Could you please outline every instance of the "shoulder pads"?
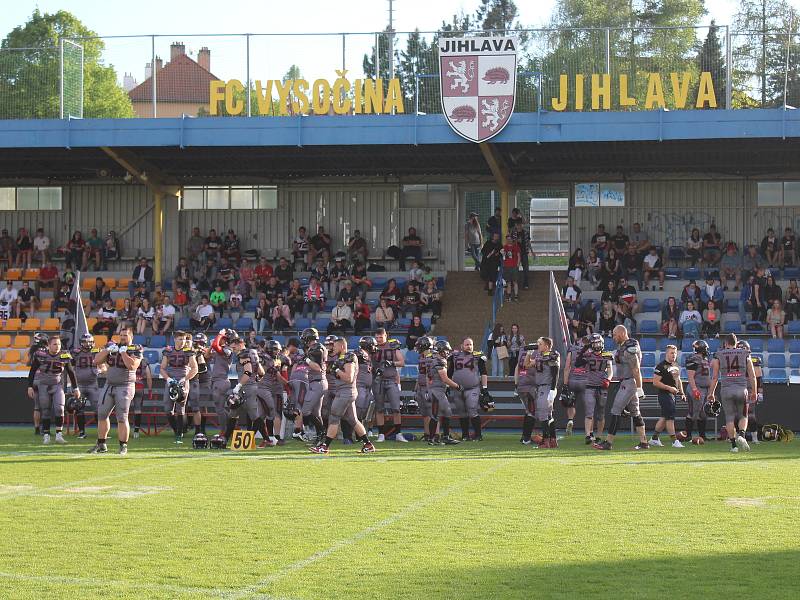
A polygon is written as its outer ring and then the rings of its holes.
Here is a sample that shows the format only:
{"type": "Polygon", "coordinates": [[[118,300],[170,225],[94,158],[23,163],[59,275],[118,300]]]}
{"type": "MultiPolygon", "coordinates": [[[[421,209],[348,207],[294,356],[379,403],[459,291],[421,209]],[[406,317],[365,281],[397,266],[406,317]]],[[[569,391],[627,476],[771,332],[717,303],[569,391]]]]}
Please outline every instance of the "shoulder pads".
{"type": "Polygon", "coordinates": [[[95,347],[91,349],[91,353],[99,353],[100,351],[100,349],[95,347]]]}
{"type": "Polygon", "coordinates": [[[386,344],[386,348],[392,350],[396,350],[400,348],[401,346],[399,340],[398,340],[394,338],[388,340],[386,344]]]}
{"type": "Polygon", "coordinates": [[[357,358],[354,352],[350,351],[348,351],[342,358],[343,361],[347,363],[352,363],[357,361],[357,358]]]}
{"type": "Polygon", "coordinates": [[[72,357],[70,353],[68,352],[64,352],[60,354],[60,358],[65,359],[71,359],[72,357]]]}
{"type": "Polygon", "coordinates": [[[174,349],[174,347],[172,346],[166,346],[163,351],[164,353],[173,351],[174,349]]]}
{"type": "Polygon", "coordinates": [[[194,349],[190,347],[188,348],[184,347],[182,350],[185,352],[194,352],[194,349]]]}
{"type": "Polygon", "coordinates": [[[603,351],[601,354],[602,357],[607,358],[611,358],[613,357],[613,353],[609,351],[603,351]]]}

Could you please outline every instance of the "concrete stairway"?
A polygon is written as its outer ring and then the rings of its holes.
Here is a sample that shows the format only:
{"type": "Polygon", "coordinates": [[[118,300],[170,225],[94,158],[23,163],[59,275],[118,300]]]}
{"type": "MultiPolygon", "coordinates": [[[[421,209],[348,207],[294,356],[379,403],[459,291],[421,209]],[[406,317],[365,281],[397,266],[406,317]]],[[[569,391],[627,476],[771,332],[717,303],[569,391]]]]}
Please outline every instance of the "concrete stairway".
{"type": "Polygon", "coordinates": [[[448,272],[444,297],[442,316],[438,321],[435,327],[434,335],[447,337],[453,347],[457,347],[463,338],[468,336],[474,338],[476,347],[480,349],[486,324],[491,316],[491,305],[492,299],[484,289],[484,283],[475,271],[448,272]]]}
{"type": "Polygon", "coordinates": [[[531,271],[529,275],[529,290],[520,289],[520,302],[505,302],[498,313],[497,320],[503,324],[507,335],[510,335],[512,322],[518,324],[522,334],[528,342],[534,342],[539,336],[548,336],[549,271],[531,271]]]}

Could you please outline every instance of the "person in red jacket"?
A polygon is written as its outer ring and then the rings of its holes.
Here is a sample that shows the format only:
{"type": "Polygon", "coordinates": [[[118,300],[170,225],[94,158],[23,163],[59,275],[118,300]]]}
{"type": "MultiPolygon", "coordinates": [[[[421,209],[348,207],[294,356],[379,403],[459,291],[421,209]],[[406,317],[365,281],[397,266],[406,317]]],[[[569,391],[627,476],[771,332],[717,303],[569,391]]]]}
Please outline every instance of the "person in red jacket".
{"type": "Polygon", "coordinates": [[[502,256],[503,276],[505,283],[505,293],[508,300],[519,301],[518,288],[518,281],[519,267],[521,258],[519,244],[513,242],[510,234],[505,237],[505,243],[502,248],[502,256]]]}

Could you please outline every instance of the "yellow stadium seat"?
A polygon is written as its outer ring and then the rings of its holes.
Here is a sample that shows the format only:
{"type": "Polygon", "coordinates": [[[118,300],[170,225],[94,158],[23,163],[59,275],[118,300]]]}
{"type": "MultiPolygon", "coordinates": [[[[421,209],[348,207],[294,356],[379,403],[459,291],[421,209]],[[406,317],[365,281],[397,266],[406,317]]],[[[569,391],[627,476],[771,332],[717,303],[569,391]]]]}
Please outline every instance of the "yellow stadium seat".
{"type": "Polygon", "coordinates": [[[128,285],[131,280],[130,278],[120,278],[116,283],[116,290],[125,291],[129,290],[128,289],[128,285]]]}
{"type": "Polygon", "coordinates": [[[4,334],[0,335],[0,348],[3,348],[10,347],[12,342],[11,337],[10,335],[9,335],[4,334]]]}
{"type": "Polygon", "coordinates": [[[86,291],[88,292],[93,290],[95,285],[95,280],[94,280],[90,278],[87,278],[82,281],[81,288],[82,291],[86,291]]]}
{"type": "Polygon", "coordinates": [[[15,366],[14,366],[10,364],[0,363],[0,371],[8,371],[15,370],[15,366]]]}
{"type": "Polygon", "coordinates": [[[4,354],[2,360],[3,364],[13,364],[21,362],[21,353],[17,350],[13,349],[11,350],[7,350],[4,354]]]}
{"type": "Polygon", "coordinates": [[[115,334],[116,335],[112,335],[112,341],[116,343],[119,343],[120,339],[119,335],[115,334]]]}
{"type": "Polygon", "coordinates": [[[40,319],[36,318],[29,318],[22,324],[21,331],[34,331],[38,330],[42,328],[42,324],[40,319]]]}
{"type": "Polygon", "coordinates": [[[123,309],[124,308],[124,304],[125,298],[116,298],[114,302],[115,308],[118,311],[123,309]]]}
{"type": "Polygon", "coordinates": [[[6,272],[3,278],[6,280],[17,281],[21,280],[22,276],[22,270],[18,268],[9,268],[6,272]]]}
{"type": "Polygon", "coordinates": [[[22,277],[23,281],[37,281],[39,277],[40,271],[39,269],[27,269],[24,273],[22,277]]]}
{"type": "Polygon", "coordinates": [[[51,308],[53,303],[53,298],[51,298],[41,299],[40,310],[45,311],[50,311],[51,308]]]}
{"type": "Polygon", "coordinates": [[[95,344],[96,347],[101,348],[105,346],[108,342],[108,340],[107,336],[102,334],[99,334],[94,336],[95,344]]]}
{"type": "Polygon", "coordinates": [[[96,324],[97,324],[98,320],[96,317],[88,317],[87,320],[87,326],[90,331],[93,329],[96,324]]]}
{"type": "Polygon", "coordinates": [[[115,278],[104,278],[104,283],[108,286],[110,290],[114,290],[116,287],[117,283],[115,278]]]}
{"type": "Polygon", "coordinates": [[[17,335],[12,345],[12,348],[23,349],[28,349],[31,345],[31,336],[25,335],[17,335]]]}
{"type": "Polygon", "coordinates": [[[18,331],[21,327],[21,320],[17,318],[12,318],[7,320],[3,329],[6,331],[10,331],[14,332],[18,331]]]}
{"type": "Polygon", "coordinates": [[[60,331],[60,320],[57,318],[46,318],[43,323],[41,328],[45,331],[60,331]]]}

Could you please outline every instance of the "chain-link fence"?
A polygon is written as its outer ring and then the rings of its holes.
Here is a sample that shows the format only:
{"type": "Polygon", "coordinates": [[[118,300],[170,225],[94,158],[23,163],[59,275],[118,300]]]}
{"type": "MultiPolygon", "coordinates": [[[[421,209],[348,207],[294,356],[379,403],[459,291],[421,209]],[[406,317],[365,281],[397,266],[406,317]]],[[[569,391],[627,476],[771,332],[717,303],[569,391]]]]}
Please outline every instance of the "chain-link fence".
{"type": "Polygon", "coordinates": [[[60,114],[59,103],[59,87],[60,83],[59,70],[60,65],[59,48],[0,48],[0,119],[59,118],[60,114]]]}

